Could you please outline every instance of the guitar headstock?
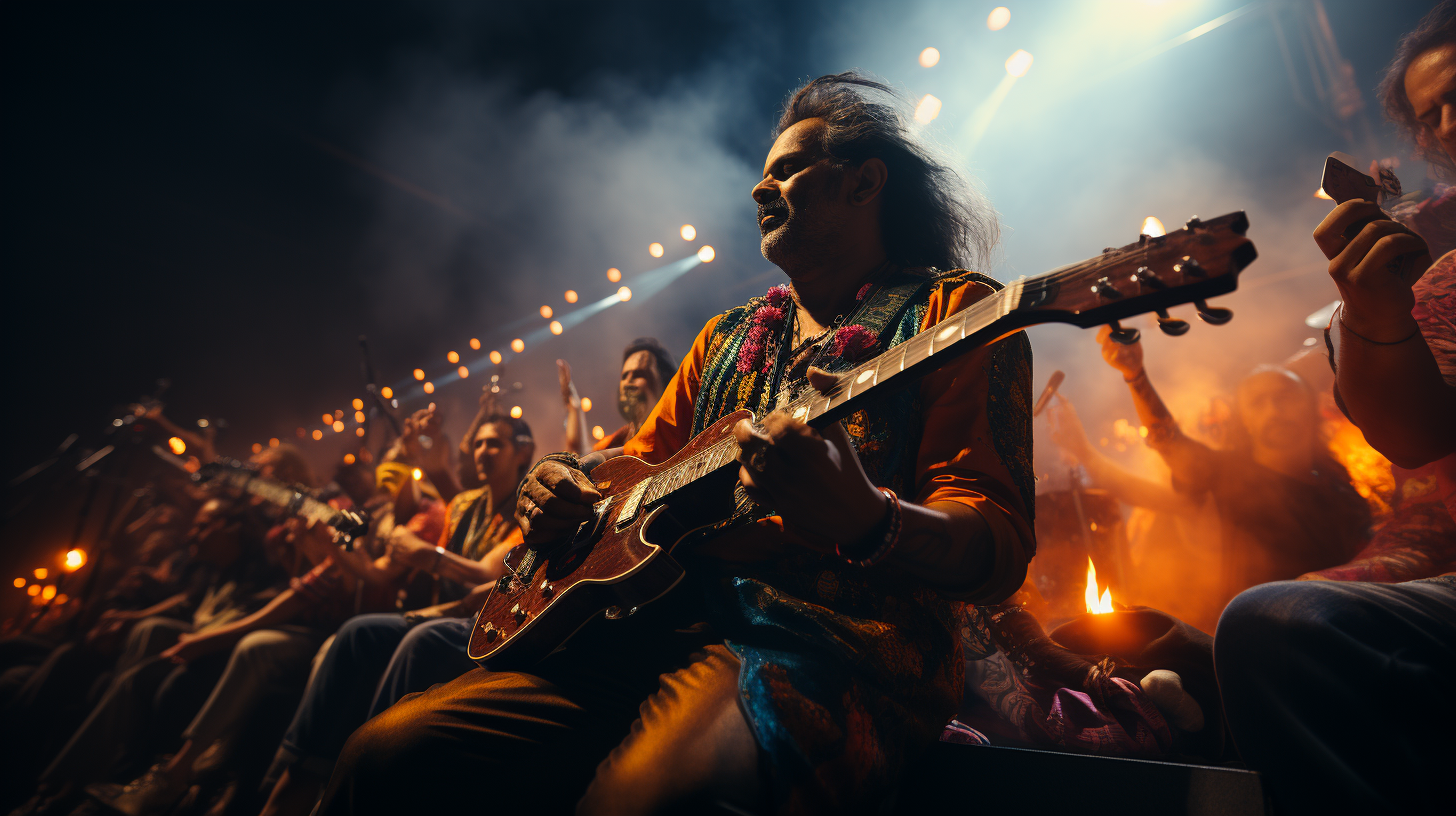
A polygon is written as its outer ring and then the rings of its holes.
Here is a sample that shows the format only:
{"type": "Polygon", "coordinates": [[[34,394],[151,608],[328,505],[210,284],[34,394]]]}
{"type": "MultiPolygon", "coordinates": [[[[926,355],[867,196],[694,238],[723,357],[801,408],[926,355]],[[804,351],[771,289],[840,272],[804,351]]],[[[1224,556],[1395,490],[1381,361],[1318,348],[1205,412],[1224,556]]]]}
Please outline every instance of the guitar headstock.
{"type": "Polygon", "coordinates": [[[1138,330],[1121,327],[1117,320],[1153,311],[1163,332],[1176,336],[1188,332],[1188,322],[1169,317],[1167,308],[1189,302],[1196,303],[1201,320],[1219,326],[1233,318],[1231,310],[1208,306],[1205,299],[1236,290],[1238,273],[1257,257],[1254,245],[1245,236],[1249,222],[1242,210],[1209,220],[1190,219],[1183,228],[1161,236],[1142,235],[1136,243],[1104,250],[1102,255],[1022,282],[1016,311],[1035,318],[1032,322],[1066,322],[1086,328],[1106,324],[1113,326],[1113,339],[1124,344],[1138,341],[1138,330]]]}

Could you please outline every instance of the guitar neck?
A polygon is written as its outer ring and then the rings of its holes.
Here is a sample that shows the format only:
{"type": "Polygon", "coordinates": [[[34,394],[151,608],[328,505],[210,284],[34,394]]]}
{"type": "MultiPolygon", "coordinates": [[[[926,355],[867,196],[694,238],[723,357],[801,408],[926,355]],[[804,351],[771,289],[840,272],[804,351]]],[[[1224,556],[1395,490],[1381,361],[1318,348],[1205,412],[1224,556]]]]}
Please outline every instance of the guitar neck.
{"type": "Polygon", "coordinates": [[[232,486],[307,519],[319,523],[330,523],[337,514],[335,508],[285,484],[261,478],[248,471],[236,471],[225,474],[224,480],[232,486]]]}
{"type": "MultiPolygon", "coordinates": [[[[1237,286],[1237,274],[1257,257],[1253,244],[1244,237],[1249,222],[1241,211],[1205,221],[1193,217],[1183,228],[1163,236],[1141,236],[1136,243],[1104,250],[1100,255],[1029,278],[1017,280],[885,352],[838,374],[837,384],[824,394],[810,389],[781,407],[789,416],[820,429],[858,410],[865,398],[876,389],[905,387],[954,358],[1037,323],[1062,322],[1087,328],[1156,310],[1161,328],[1175,336],[1187,331],[1188,323],[1169,318],[1165,309],[1182,303],[1197,303],[1200,316],[1217,326],[1232,316],[1227,310],[1205,311],[1204,299],[1233,291],[1237,286]]],[[[730,437],[653,476],[633,500],[647,505],[735,461],[739,446],[730,437]]]]}

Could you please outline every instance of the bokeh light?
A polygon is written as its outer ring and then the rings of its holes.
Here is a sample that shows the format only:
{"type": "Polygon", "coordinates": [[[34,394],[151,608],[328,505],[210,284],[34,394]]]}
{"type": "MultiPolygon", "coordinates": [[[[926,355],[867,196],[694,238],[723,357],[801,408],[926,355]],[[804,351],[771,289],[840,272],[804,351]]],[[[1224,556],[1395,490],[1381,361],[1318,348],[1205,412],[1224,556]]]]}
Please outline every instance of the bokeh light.
{"type": "Polygon", "coordinates": [[[332,425],[333,430],[336,432],[341,432],[346,428],[342,420],[336,420],[332,425]]]}
{"type": "Polygon", "coordinates": [[[620,281],[622,276],[620,270],[616,268],[609,268],[607,271],[607,276],[609,281],[615,283],[620,281]]]}
{"type": "Polygon", "coordinates": [[[319,429],[315,429],[312,433],[312,438],[316,441],[323,439],[323,432],[319,429]]]}
{"type": "Polygon", "coordinates": [[[1009,8],[1003,6],[994,8],[989,14],[987,18],[987,28],[992,31],[998,31],[1006,27],[1009,23],[1011,14],[1009,8]]]}
{"type": "Polygon", "coordinates": [[[603,427],[598,425],[592,427],[592,434],[594,439],[600,440],[605,437],[605,433],[603,427]]]}
{"type": "Polygon", "coordinates": [[[49,601],[56,597],[57,591],[56,587],[53,585],[46,585],[41,592],[41,598],[45,601],[49,601]]]}
{"type": "Polygon", "coordinates": [[[470,371],[467,366],[462,365],[457,369],[457,373],[460,378],[464,379],[469,377],[470,371]]]}
{"type": "Polygon", "coordinates": [[[67,570],[74,571],[82,567],[86,562],[86,555],[84,551],[80,549],[72,549],[67,551],[64,557],[64,565],[67,570]]]}
{"type": "Polygon", "coordinates": [[[919,64],[925,68],[934,67],[939,61],[941,56],[939,50],[933,47],[928,47],[923,49],[919,56],[919,64]]]}
{"type": "Polygon", "coordinates": [[[683,240],[687,241],[691,241],[695,239],[697,232],[694,226],[689,224],[684,224],[680,229],[680,234],[683,240]]]}
{"type": "Polygon", "coordinates": [[[518,405],[512,407],[510,411],[510,416],[513,418],[521,418],[523,414],[523,409],[518,405]]]}
{"type": "Polygon", "coordinates": [[[355,419],[356,423],[364,423],[366,420],[366,414],[362,411],[355,411],[355,419]]]}
{"type": "Polygon", "coordinates": [[[174,437],[168,438],[168,446],[172,453],[179,456],[186,452],[186,443],[179,437],[174,437]]]}
{"type": "Polygon", "coordinates": [[[915,120],[923,124],[927,124],[937,118],[942,108],[942,101],[933,95],[927,94],[921,100],[916,107],[914,115],[915,120]]]}
{"type": "Polygon", "coordinates": [[[386,386],[381,389],[380,393],[384,399],[389,399],[393,398],[393,392],[391,387],[386,386]]]}
{"type": "Polygon", "coordinates": [[[268,443],[269,447],[277,448],[280,444],[280,439],[276,438],[270,438],[268,443]]]}
{"type": "Polygon", "coordinates": [[[33,572],[34,578],[39,581],[43,581],[48,577],[49,573],[48,569],[44,568],[36,568],[33,572]]]}
{"type": "Polygon", "coordinates": [[[1333,198],[1320,187],[1316,191],[1313,198],[1325,200],[1333,200],[1333,198]]]}
{"type": "Polygon", "coordinates": [[[423,471],[419,468],[414,468],[411,473],[414,481],[420,481],[423,477],[423,471]]]}
{"type": "Polygon", "coordinates": [[[350,453],[346,453],[343,458],[344,465],[352,465],[356,463],[356,458],[354,454],[350,453]]]}
{"type": "Polygon", "coordinates": [[[363,406],[363,400],[359,398],[352,399],[352,407],[357,411],[362,410],[363,406]]]}
{"type": "Polygon", "coordinates": [[[619,288],[617,295],[618,299],[623,302],[631,300],[631,291],[628,287],[624,286],[619,288]]]}
{"type": "Polygon", "coordinates": [[[418,368],[413,371],[414,378],[418,381],[422,381],[425,376],[425,372],[421,369],[418,368]]]}
{"type": "Polygon", "coordinates": [[[322,416],[322,421],[326,424],[332,424],[334,418],[332,413],[324,413],[322,416]]]}
{"type": "Polygon", "coordinates": [[[698,250],[697,256],[701,263],[708,263],[714,260],[716,256],[715,250],[709,245],[705,245],[698,250]]]}
{"type": "Polygon", "coordinates": [[[489,355],[490,363],[499,365],[502,361],[503,358],[500,352],[496,350],[492,350],[489,355]]]}
{"type": "Polygon", "coordinates": [[[560,335],[563,331],[563,325],[558,321],[553,320],[549,325],[550,332],[554,335],[560,335]]]}
{"type": "Polygon", "coordinates": [[[423,385],[423,389],[424,393],[429,394],[434,393],[435,387],[432,382],[425,382],[423,385]]]}
{"type": "Polygon", "coordinates": [[[522,353],[525,347],[524,340],[517,338],[512,341],[511,346],[512,350],[517,353],[522,353]]]}
{"type": "Polygon", "coordinates": [[[357,437],[364,437],[366,434],[365,428],[361,426],[356,428],[355,431],[357,437]]]}
{"type": "Polygon", "coordinates": [[[263,447],[261,443],[253,443],[250,449],[253,454],[259,454],[263,451],[263,447]]]}
{"type": "Polygon", "coordinates": [[[18,577],[13,580],[13,585],[17,588],[23,588],[26,584],[26,579],[23,577],[18,577]]]}
{"type": "Polygon", "coordinates": [[[344,415],[343,409],[336,409],[333,413],[333,420],[341,420],[344,415]]]}
{"type": "Polygon", "coordinates": [[[590,412],[592,409],[592,400],[588,397],[581,397],[581,410],[584,412],[590,412]]]}
{"type": "Polygon", "coordinates": [[[31,584],[27,589],[27,594],[33,597],[38,596],[41,590],[41,586],[38,584],[31,584]]]}
{"type": "Polygon", "coordinates": [[[651,256],[655,258],[659,258],[663,257],[665,250],[661,243],[653,242],[648,246],[648,251],[651,256]]]}
{"type": "Polygon", "coordinates": [[[542,318],[550,319],[553,315],[553,310],[551,306],[547,305],[541,305],[539,312],[542,318]]]}
{"type": "Polygon", "coordinates": [[[479,350],[481,347],[481,341],[477,338],[471,338],[469,341],[469,345],[472,350],[479,350]]]}
{"type": "Polygon", "coordinates": [[[452,350],[447,353],[447,361],[452,364],[458,363],[460,358],[459,354],[455,351],[452,350]]]}
{"type": "Polygon", "coordinates": [[[574,290],[567,290],[564,294],[564,298],[567,303],[575,304],[578,300],[578,293],[574,290]]]}
{"type": "Polygon", "coordinates": [[[1006,60],[1005,66],[1009,75],[1016,77],[1021,77],[1025,75],[1031,66],[1033,61],[1033,57],[1029,52],[1019,49],[1006,60]]]}
{"type": "Polygon", "coordinates": [[[1144,221],[1141,228],[1141,234],[1153,237],[1158,237],[1166,235],[1166,230],[1162,222],[1157,218],[1153,216],[1147,216],[1144,221]]]}

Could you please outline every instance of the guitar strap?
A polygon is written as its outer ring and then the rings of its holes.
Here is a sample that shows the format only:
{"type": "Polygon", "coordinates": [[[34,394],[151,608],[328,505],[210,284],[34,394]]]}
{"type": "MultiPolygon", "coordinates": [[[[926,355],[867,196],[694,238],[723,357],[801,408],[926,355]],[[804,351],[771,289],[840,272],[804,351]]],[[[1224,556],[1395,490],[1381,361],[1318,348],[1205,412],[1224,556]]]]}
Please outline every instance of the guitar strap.
{"type": "MultiPolygon", "coordinates": [[[[937,276],[936,270],[923,268],[896,269],[879,283],[874,285],[844,326],[824,342],[831,347],[815,361],[815,366],[831,372],[845,369],[862,360],[887,350],[907,310],[919,301],[924,292],[933,284],[937,276]],[[837,337],[852,332],[855,326],[862,328],[876,339],[872,345],[855,347],[852,357],[842,351],[836,353],[832,352],[837,337]]],[[[783,406],[806,385],[805,377],[798,377],[791,382],[781,384],[777,391],[777,405],[783,406]]],[[[780,360],[787,356],[787,350],[783,350],[780,360]]]]}

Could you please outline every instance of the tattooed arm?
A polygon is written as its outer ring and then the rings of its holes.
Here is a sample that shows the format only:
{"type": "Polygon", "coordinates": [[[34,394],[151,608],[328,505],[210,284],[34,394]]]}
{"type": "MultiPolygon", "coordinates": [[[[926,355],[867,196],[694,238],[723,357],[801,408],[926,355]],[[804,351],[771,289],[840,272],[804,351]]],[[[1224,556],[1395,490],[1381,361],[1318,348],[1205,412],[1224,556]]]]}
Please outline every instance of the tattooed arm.
{"type": "Polygon", "coordinates": [[[1174,487],[1182,494],[1202,494],[1211,476],[1210,448],[1185,436],[1152,385],[1144,367],[1140,343],[1124,345],[1112,341],[1110,328],[1104,326],[1098,334],[1104,360],[1121,373],[1130,390],[1141,423],[1148,428],[1147,444],[1160,454],[1172,472],[1174,487]]]}

